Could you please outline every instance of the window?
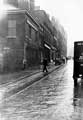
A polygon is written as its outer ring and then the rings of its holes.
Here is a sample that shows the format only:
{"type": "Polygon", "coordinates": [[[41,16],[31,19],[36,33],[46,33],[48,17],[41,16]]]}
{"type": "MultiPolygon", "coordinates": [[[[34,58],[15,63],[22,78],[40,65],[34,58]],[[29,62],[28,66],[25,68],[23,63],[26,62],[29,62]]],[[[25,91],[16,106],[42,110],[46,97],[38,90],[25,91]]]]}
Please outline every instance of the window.
{"type": "Polygon", "coordinates": [[[8,37],[16,37],[16,20],[9,20],[8,23],[8,37]]]}

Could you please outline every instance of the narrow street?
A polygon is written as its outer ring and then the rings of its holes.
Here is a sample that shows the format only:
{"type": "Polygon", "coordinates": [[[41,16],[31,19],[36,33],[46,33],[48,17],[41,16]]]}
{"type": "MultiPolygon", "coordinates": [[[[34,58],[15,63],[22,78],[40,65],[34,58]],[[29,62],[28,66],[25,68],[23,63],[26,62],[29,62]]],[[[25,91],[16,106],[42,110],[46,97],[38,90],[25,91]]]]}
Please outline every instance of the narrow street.
{"type": "Polygon", "coordinates": [[[47,75],[39,81],[38,81],[15,94],[14,96],[9,99],[5,100],[5,93],[7,89],[4,88],[0,90],[0,120],[83,120],[83,99],[83,90],[82,85],[81,87],[79,83],[79,86],[75,88],[73,86],[73,77],[72,79],[73,71],[73,62],[71,59],[66,65],[60,68],[56,71],[56,70],[51,73],[47,75]]]}
{"type": "Polygon", "coordinates": [[[82,26],[83,22],[83,1],[81,0],[23,0],[0,0],[0,120],[83,120],[83,30],[82,26]]]}

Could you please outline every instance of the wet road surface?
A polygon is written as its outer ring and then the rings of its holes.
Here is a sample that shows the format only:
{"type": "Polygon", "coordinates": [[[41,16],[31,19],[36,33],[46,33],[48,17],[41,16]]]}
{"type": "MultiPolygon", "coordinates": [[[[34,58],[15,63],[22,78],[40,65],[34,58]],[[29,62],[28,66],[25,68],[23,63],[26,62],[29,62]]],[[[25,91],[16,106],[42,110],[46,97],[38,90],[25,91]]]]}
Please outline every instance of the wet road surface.
{"type": "Polygon", "coordinates": [[[6,90],[5,88],[0,90],[0,120],[83,120],[83,86],[80,86],[80,83],[75,89],[73,86],[73,81],[72,77],[73,73],[73,63],[71,59],[63,68],[62,68],[57,71],[57,72],[55,71],[48,75],[43,79],[42,80],[35,83],[29,87],[28,87],[22,91],[12,97],[11,99],[7,100],[4,99],[6,90]]]}

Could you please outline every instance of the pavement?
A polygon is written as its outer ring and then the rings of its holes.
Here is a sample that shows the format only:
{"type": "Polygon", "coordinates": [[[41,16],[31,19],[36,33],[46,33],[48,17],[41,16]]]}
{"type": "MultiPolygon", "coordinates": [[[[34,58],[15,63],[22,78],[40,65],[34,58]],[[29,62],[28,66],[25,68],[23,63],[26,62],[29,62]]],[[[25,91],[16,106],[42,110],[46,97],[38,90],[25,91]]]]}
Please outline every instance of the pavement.
{"type": "Polygon", "coordinates": [[[20,84],[11,84],[14,86],[11,86],[9,85],[8,89],[4,87],[5,88],[1,88],[0,95],[1,102],[0,107],[1,108],[0,110],[1,120],[3,119],[10,120],[41,120],[68,120],[72,119],[71,117],[72,113],[73,101],[73,81],[71,78],[70,72],[72,71],[71,67],[64,67],[67,65],[64,65],[60,66],[54,66],[54,68],[50,66],[49,72],[51,72],[52,73],[48,75],[39,81],[39,82],[28,87],[27,87],[26,83],[39,77],[40,77],[41,73],[43,76],[43,73],[41,72],[34,75],[30,77],[18,82],[20,84]],[[56,68],[59,67],[59,69],[55,70],[56,68]],[[68,73],[69,73],[69,77],[67,78],[68,73]],[[54,70],[53,72],[50,71],[54,70]]]}
{"type": "MultiPolygon", "coordinates": [[[[0,77],[0,84],[1,86],[5,84],[13,83],[14,82],[19,81],[24,78],[29,77],[32,75],[39,73],[43,74],[42,73],[42,67],[41,66],[39,67],[35,67],[27,69],[29,70],[24,70],[17,72],[5,74],[1,74],[0,77]]],[[[48,73],[58,68],[60,65],[56,65],[55,67],[54,63],[50,63],[50,65],[48,67],[48,73]]]]}

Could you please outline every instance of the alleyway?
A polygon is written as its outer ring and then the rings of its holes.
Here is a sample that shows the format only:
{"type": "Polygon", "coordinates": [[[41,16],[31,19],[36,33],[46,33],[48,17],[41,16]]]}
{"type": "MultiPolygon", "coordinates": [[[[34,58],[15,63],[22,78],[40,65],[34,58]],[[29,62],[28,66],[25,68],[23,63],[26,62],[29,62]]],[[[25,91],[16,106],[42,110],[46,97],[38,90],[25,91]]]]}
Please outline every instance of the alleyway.
{"type": "MultiPolygon", "coordinates": [[[[10,97],[10,99],[5,99],[6,94],[5,94],[8,88],[4,87],[3,90],[1,87],[0,94],[0,120],[83,120],[83,99],[82,101],[83,95],[83,90],[82,86],[79,85],[78,87],[74,88],[73,85],[73,77],[72,79],[73,71],[73,62],[71,59],[67,64],[58,69],[47,75],[39,81],[38,81],[15,94],[14,96],[10,97]]],[[[24,79],[27,81],[27,78],[24,79]]],[[[12,85],[10,86],[13,86],[13,82],[12,85]]],[[[9,91],[10,93],[10,90],[9,91]]]]}

